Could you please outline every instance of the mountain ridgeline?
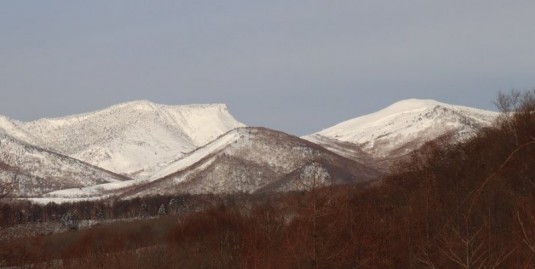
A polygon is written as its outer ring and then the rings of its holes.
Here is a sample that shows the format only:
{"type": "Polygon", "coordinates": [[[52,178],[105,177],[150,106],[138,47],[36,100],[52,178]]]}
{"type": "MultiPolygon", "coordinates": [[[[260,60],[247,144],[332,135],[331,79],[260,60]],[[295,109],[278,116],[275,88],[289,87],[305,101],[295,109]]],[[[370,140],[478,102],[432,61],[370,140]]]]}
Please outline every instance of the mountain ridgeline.
{"type": "Polygon", "coordinates": [[[312,189],[323,185],[371,182],[388,172],[394,164],[404,159],[427,142],[448,136],[447,144],[468,139],[482,128],[490,125],[497,118],[497,113],[425,100],[412,99],[399,102],[381,111],[344,122],[314,134],[300,138],[270,129],[246,127],[232,116],[224,104],[174,106],[155,104],[144,100],[121,104],[96,112],[24,123],[0,116],[0,170],[1,181],[16,177],[19,186],[13,194],[20,197],[32,197],[43,202],[82,199],[130,198],[155,195],[170,195],[180,193],[198,194],[209,193],[213,194],[275,192],[312,189]]]}
{"type": "Polygon", "coordinates": [[[464,141],[470,138],[482,128],[491,126],[499,113],[460,106],[447,104],[431,100],[410,99],[398,102],[384,109],[374,113],[346,121],[311,135],[305,136],[303,138],[323,146],[330,150],[339,154],[367,164],[388,173],[393,164],[405,159],[413,152],[428,142],[441,138],[448,143],[454,143],[464,141]]]}

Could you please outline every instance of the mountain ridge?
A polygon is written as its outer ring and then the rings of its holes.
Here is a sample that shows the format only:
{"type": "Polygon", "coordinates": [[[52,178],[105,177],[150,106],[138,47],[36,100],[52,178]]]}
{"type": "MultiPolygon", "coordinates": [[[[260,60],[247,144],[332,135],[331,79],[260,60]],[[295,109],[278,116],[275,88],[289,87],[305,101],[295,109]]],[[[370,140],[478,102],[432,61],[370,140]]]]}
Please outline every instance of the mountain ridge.
{"type": "MultiPolygon", "coordinates": [[[[499,113],[467,107],[452,105],[428,99],[407,99],[395,103],[377,112],[347,120],[316,133],[299,138],[285,133],[260,127],[247,127],[232,116],[224,104],[162,105],[145,100],[133,101],[115,105],[97,111],[55,118],[45,118],[29,122],[23,122],[0,116],[0,135],[13,137],[12,147],[19,147],[10,154],[28,156],[28,167],[32,167],[42,159],[52,160],[68,158],[78,161],[65,169],[52,165],[50,171],[40,170],[35,174],[55,175],[60,179],[70,174],[84,174],[79,169],[91,170],[102,176],[107,173],[123,175],[122,180],[103,181],[92,178],[89,184],[72,181],[68,184],[55,183],[59,188],[48,188],[45,197],[63,199],[134,197],[172,192],[189,193],[221,193],[301,190],[303,186],[299,184],[313,177],[323,182],[365,182],[389,172],[391,167],[426,143],[445,136],[453,143],[468,138],[478,130],[491,124],[499,113]],[[33,153],[45,150],[47,154],[31,157],[33,153]]],[[[49,161],[54,165],[59,161],[49,161]]]]}
{"type": "Polygon", "coordinates": [[[6,133],[11,133],[19,139],[28,143],[84,161],[111,171],[133,177],[148,178],[159,165],[171,159],[175,159],[188,152],[211,141],[224,132],[244,125],[236,120],[228,111],[227,105],[221,104],[208,104],[175,106],[155,104],[145,100],[119,104],[97,111],[57,118],[45,118],[29,122],[14,121],[7,118],[0,122],[0,128],[6,133]]]}
{"type": "Polygon", "coordinates": [[[174,161],[162,169],[158,175],[149,180],[136,180],[129,182],[112,183],[78,189],[70,189],[53,192],[46,196],[52,199],[79,198],[87,197],[89,199],[110,198],[115,197],[123,199],[159,194],[160,195],[182,193],[198,194],[207,193],[225,194],[236,192],[245,192],[249,193],[271,191],[304,190],[299,182],[307,182],[311,171],[318,171],[320,175],[324,175],[323,182],[318,182],[318,186],[322,185],[358,182],[365,182],[378,178],[380,173],[355,161],[343,157],[331,152],[316,144],[282,132],[259,127],[241,127],[230,131],[208,144],[196,150],[184,158],[174,161]]]}
{"type": "Polygon", "coordinates": [[[483,110],[462,106],[448,104],[429,99],[408,99],[399,101],[379,111],[347,120],[318,132],[304,137],[303,138],[321,145],[341,155],[362,161],[370,159],[374,162],[381,162],[389,158],[394,162],[417,149],[426,143],[447,134],[452,134],[451,142],[460,141],[468,138],[479,129],[491,125],[498,115],[497,112],[483,110]]]}
{"type": "Polygon", "coordinates": [[[6,134],[0,134],[0,170],[0,179],[5,178],[13,180],[16,185],[15,193],[20,196],[39,196],[48,192],[68,188],[78,188],[110,182],[121,182],[130,180],[131,179],[86,163],[82,161],[37,147],[16,139],[6,134]]]}

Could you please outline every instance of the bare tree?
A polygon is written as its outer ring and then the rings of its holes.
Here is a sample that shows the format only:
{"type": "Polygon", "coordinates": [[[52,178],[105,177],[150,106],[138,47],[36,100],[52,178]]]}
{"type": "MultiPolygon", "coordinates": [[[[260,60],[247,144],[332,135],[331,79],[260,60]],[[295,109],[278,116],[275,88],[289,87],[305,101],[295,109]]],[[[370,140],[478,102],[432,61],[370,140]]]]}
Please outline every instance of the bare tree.
{"type": "Polygon", "coordinates": [[[497,108],[502,112],[501,116],[499,117],[499,121],[509,130],[514,138],[517,146],[519,144],[519,138],[514,124],[515,118],[519,115],[523,114],[532,115],[535,110],[535,90],[529,91],[522,93],[520,91],[512,90],[510,93],[504,93],[500,92],[497,99],[494,103],[497,108]]]}
{"type": "MultiPolygon", "coordinates": [[[[10,178],[5,179],[0,181],[0,201],[4,199],[10,195],[15,190],[16,184],[18,180],[18,170],[17,170],[14,175],[10,178]]],[[[0,163],[0,169],[2,169],[2,165],[0,163]]]]}
{"type": "MultiPolygon", "coordinates": [[[[8,197],[14,191],[17,184],[16,184],[18,180],[18,170],[17,170],[12,177],[4,179],[0,179],[0,201],[8,197]]],[[[3,165],[1,163],[0,166],[0,170],[4,169],[3,165]]]]}
{"type": "Polygon", "coordinates": [[[444,259],[461,268],[465,269],[498,268],[516,251],[517,246],[504,246],[492,240],[488,234],[488,224],[486,221],[475,227],[467,222],[461,221],[461,223],[449,223],[436,239],[434,243],[420,249],[416,258],[424,268],[434,269],[440,267],[436,266],[444,259]],[[432,256],[429,252],[434,252],[438,256],[432,256]]]}
{"type": "MultiPolygon", "coordinates": [[[[527,228],[522,219],[519,212],[517,210],[516,215],[516,216],[521,228],[523,238],[522,239],[523,242],[528,249],[531,253],[532,257],[535,256],[535,243],[533,239],[533,230],[528,228],[533,226],[535,222],[535,217],[532,213],[528,213],[527,218],[529,222],[529,226],[527,228]]],[[[531,263],[531,259],[530,257],[530,262],[528,263],[531,263]]]]}
{"type": "Polygon", "coordinates": [[[494,103],[499,110],[503,113],[507,113],[517,111],[521,98],[521,91],[511,90],[511,92],[507,94],[500,92],[497,99],[494,103]]]}
{"type": "Polygon", "coordinates": [[[0,183],[0,200],[4,199],[5,198],[10,195],[14,188],[14,181],[16,180],[9,180],[0,183]]]}
{"type": "MultiPolygon", "coordinates": [[[[15,184],[17,180],[18,170],[11,179],[1,179],[0,177],[0,201],[2,200],[11,194],[14,189],[16,185],[15,184]]],[[[8,172],[9,168],[8,165],[7,165],[2,162],[0,162],[0,171],[4,170],[8,172]]],[[[0,139],[0,149],[2,145],[2,142],[0,139]]]]}

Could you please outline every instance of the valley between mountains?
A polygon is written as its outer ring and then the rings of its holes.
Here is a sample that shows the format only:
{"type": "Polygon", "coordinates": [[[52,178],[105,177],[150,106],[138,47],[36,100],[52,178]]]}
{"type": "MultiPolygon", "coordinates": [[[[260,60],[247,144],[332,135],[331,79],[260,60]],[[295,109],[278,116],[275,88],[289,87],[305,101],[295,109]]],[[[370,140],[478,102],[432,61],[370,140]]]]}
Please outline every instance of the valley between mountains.
{"type": "Polygon", "coordinates": [[[7,181],[16,178],[16,187],[12,196],[44,203],[52,201],[56,202],[103,199],[127,199],[152,195],[195,194],[213,194],[279,192],[309,189],[325,185],[372,182],[379,179],[400,161],[429,142],[439,139],[445,143],[461,141],[470,137],[483,127],[490,126],[498,115],[494,112],[447,104],[431,100],[410,99],[401,101],[375,113],[349,120],[301,138],[274,130],[257,127],[247,127],[232,116],[224,104],[174,106],[156,104],[146,101],[138,101],[121,104],[99,111],[66,117],[23,122],[0,116],[0,180],[7,181]]]}

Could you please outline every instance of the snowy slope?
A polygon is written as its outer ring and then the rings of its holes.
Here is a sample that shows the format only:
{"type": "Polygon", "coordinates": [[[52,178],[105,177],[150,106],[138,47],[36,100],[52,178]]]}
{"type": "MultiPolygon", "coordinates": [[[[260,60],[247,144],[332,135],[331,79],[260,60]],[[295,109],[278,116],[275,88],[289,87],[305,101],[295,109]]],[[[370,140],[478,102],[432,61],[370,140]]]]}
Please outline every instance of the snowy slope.
{"type": "Polygon", "coordinates": [[[115,197],[126,198],[160,194],[193,193],[223,193],[269,191],[284,191],[307,188],[314,179],[320,184],[363,182],[377,178],[379,174],[376,170],[369,168],[358,163],[330,152],[312,143],[284,133],[262,128],[238,128],[227,133],[210,143],[192,152],[183,158],[170,163],[158,172],[150,179],[140,179],[128,182],[111,183],[79,189],[70,189],[49,193],[46,197],[61,199],[67,198],[76,199],[83,197],[91,199],[115,197]]]}
{"type": "Polygon", "coordinates": [[[137,178],[148,178],[166,162],[180,158],[185,154],[209,142],[224,133],[232,129],[243,126],[230,115],[226,106],[221,104],[173,106],[155,104],[147,101],[137,101],[117,105],[95,112],[59,118],[43,119],[31,122],[19,122],[0,117],[0,131],[8,134],[28,143],[75,158],[107,170],[137,178]]]}
{"type": "Polygon", "coordinates": [[[32,133],[28,132],[19,126],[23,124],[24,123],[9,118],[4,116],[0,115],[0,134],[6,134],[10,136],[18,139],[25,142],[30,143],[35,140],[36,140],[36,138],[32,133]]]}
{"type": "Polygon", "coordinates": [[[497,113],[427,100],[410,99],[396,103],[376,113],[349,120],[302,139],[284,133],[262,128],[245,128],[231,116],[225,105],[202,105],[170,106],[141,101],[120,104],[97,112],[52,119],[43,119],[31,122],[21,122],[0,116],[0,138],[2,149],[0,163],[2,176],[12,176],[18,168],[27,179],[22,189],[26,195],[39,195],[46,192],[45,198],[66,201],[79,199],[128,198],[147,195],[183,193],[218,193],[280,191],[306,189],[314,180],[322,184],[369,181],[388,171],[389,166],[429,141],[450,134],[451,141],[459,141],[469,137],[481,128],[489,125],[497,118],[497,113]],[[127,175],[136,179],[127,180],[105,170],[127,175]]]}
{"type": "Polygon", "coordinates": [[[427,142],[447,134],[453,134],[452,140],[458,141],[468,138],[479,129],[489,125],[494,121],[498,113],[466,107],[447,104],[431,100],[410,99],[398,102],[380,111],[343,122],[314,134],[303,137],[306,139],[322,145],[345,156],[353,155],[357,158],[390,158],[402,156],[415,150],[427,142]]]}
{"type": "Polygon", "coordinates": [[[185,159],[172,163],[157,174],[162,177],[145,186],[134,189],[124,193],[122,197],[132,197],[155,194],[190,193],[223,193],[269,191],[285,191],[310,187],[310,181],[317,179],[313,176],[318,176],[317,183],[322,184],[361,182],[369,181],[378,177],[379,173],[375,170],[356,162],[337,155],[300,138],[276,131],[263,128],[239,128],[228,133],[207,146],[198,150],[203,153],[191,160],[185,159]],[[317,174],[310,171],[322,171],[317,174]],[[278,184],[279,180],[286,183],[278,184]]]}
{"type": "Polygon", "coordinates": [[[101,169],[75,159],[54,153],[31,145],[4,134],[0,134],[0,181],[9,181],[16,178],[17,186],[13,194],[16,196],[39,196],[47,192],[68,188],[77,188],[110,182],[120,182],[128,178],[101,169]]]}
{"type": "Polygon", "coordinates": [[[46,197],[63,198],[78,198],[103,199],[119,195],[133,188],[143,187],[163,177],[176,172],[184,170],[188,168],[213,153],[218,151],[232,143],[238,139],[238,132],[234,131],[230,131],[212,142],[198,149],[193,151],[179,159],[169,163],[151,177],[146,179],[137,179],[129,181],[116,182],[91,186],[84,188],[76,188],[57,191],[52,192],[46,195],[46,197]]]}

